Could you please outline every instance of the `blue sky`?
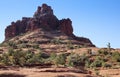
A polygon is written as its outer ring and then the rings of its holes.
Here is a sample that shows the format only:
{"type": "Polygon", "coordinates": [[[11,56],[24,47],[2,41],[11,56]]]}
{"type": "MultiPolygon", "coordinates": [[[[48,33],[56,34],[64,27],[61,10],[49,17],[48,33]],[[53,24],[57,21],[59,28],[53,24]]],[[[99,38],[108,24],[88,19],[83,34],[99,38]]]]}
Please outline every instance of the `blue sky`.
{"type": "Polygon", "coordinates": [[[1,43],[4,39],[4,31],[6,27],[6,26],[10,25],[10,24],[12,21],[21,20],[22,17],[32,17],[37,8],[37,7],[42,5],[42,3],[45,3],[49,5],[53,8],[54,12],[58,19],[66,18],[70,18],[72,20],[72,24],[74,29],[74,33],[75,35],[89,38],[97,47],[106,47],[107,43],[110,42],[112,47],[116,48],[120,48],[120,33],[119,35],[120,29],[120,0],[74,0],[76,1],[70,0],[32,0],[1,0],[0,3],[0,33],[1,35],[0,37],[0,41],[1,43]]]}

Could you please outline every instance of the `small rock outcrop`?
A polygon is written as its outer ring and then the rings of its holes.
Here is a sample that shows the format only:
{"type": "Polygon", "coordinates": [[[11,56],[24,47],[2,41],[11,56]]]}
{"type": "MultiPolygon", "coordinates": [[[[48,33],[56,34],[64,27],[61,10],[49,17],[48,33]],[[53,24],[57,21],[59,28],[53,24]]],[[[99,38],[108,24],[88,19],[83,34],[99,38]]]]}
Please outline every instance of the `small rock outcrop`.
{"type": "Polygon", "coordinates": [[[84,38],[76,37],[73,33],[72,21],[69,18],[60,20],[54,15],[53,10],[51,7],[46,4],[42,4],[41,8],[40,6],[38,7],[36,12],[34,13],[33,17],[23,17],[22,20],[19,20],[15,22],[12,22],[11,25],[7,26],[7,28],[5,30],[5,40],[7,40],[23,33],[30,32],[35,30],[41,28],[47,31],[54,31],[58,30],[62,33],[66,34],[66,35],[71,37],[75,39],[75,40],[82,41],[86,43],[88,43],[91,45],[89,46],[94,46],[89,39],[84,38]]]}
{"type": "Polygon", "coordinates": [[[53,14],[53,11],[50,6],[49,6],[45,4],[43,4],[41,8],[40,5],[37,10],[33,16],[33,20],[34,19],[40,24],[36,24],[40,27],[43,27],[45,29],[50,29],[48,30],[53,29],[54,30],[55,28],[56,30],[59,25],[59,21],[57,17],[53,14]]]}
{"type": "Polygon", "coordinates": [[[21,21],[19,20],[15,22],[12,22],[11,25],[7,26],[7,28],[5,30],[5,40],[16,36],[23,33],[27,32],[27,30],[29,27],[28,26],[28,22],[29,22],[31,18],[29,18],[23,17],[21,21]]]}
{"type": "Polygon", "coordinates": [[[68,35],[69,36],[73,35],[73,31],[72,22],[69,18],[67,19],[63,19],[59,21],[60,24],[59,25],[61,32],[62,32],[68,35]]]}

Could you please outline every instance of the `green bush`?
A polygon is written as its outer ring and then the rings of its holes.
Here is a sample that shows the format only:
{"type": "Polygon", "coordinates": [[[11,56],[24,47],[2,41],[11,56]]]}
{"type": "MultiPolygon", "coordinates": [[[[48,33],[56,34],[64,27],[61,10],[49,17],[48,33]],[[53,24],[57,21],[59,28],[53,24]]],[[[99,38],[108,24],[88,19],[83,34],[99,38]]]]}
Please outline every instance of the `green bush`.
{"type": "Polygon", "coordinates": [[[15,51],[12,49],[11,48],[8,52],[3,54],[2,57],[2,63],[6,65],[16,65],[23,66],[24,65],[26,61],[25,60],[25,53],[20,50],[15,51]]]}
{"type": "Polygon", "coordinates": [[[13,48],[17,48],[17,44],[15,42],[11,41],[8,42],[8,46],[9,46],[13,48]]]}
{"type": "Polygon", "coordinates": [[[15,65],[22,66],[23,66],[27,64],[42,64],[46,62],[44,61],[48,61],[47,60],[45,60],[49,58],[49,54],[48,56],[47,54],[42,52],[36,53],[36,54],[30,51],[24,52],[21,50],[16,50],[16,51],[12,49],[8,49],[10,50],[8,52],[1,55],[0,60],[1,58],[1,63],[5,64],[6,65],[12,65],[17,66],[15,65]]]}
{"type": "Polygon", "coordinates": [[[106,62],[102,63],[102,67],[109,68],[113,66],[109,63],[104,63],[106,62]]]}
{"type": "Polygon", "coordinates": [[[9,54],[4,53],[1,57],[1,63],[5,65],[10,65],[10,59],[8,55],[9,54]]]}
{"type": "Polygon", "coordinates": [[[29,64],[31,59],[31,57],[32,59],[35,54],[31,51],[29,49],[26,53],[25,51],[25,56],[26,64],[29,64]]]}
{"type": "Polygon", "coordinates": [[[85,62],[87,59],[88,58],[84,55],[81,56],[77,54],[71,53],[73,54],[70,54],[67,58],[67,65],[70,66],[74,67],[77,66],[85,66],[85,62]]]}
{"type": "Polygon", "coordinates": [[[117,62],[120,62],[120,53],[118,52],[113,52],[112,55],[112,59],[117,62]]]}
{"type": "Polygon", "coordinates": [[[101,67],[102,66],[102,62],[98,60],[97,60],[95,61],[91,64],[91,66],[92,68],[97,67],[101,67]]]}
{"type": "Polygon", "coordinates": [[[11,47],[8,51],[8,55],[11,56],[13,55],[14,51],[13,47],[12,49],[11,47]]]}
{"type": "Polygon", "coordinates": [[[57,38],[59,39],[55,39],[51,40],[51,43],[56,44],[61,44],[62,43],[61,39],[57,38]]]}
{"type": "Polygon", "coordinates": [[[110,53],[108,51],[104,49],[100,49],[99,51],[98,49],[98,54],[107,55],[110,53]]]}
{"type": "Polygon", "coordinates": [[[51,53],[50,55],[50,59],[53,60],[56,58],[57,54],[55,53],[51,53]]]}
{"type": "Polygon", "coordinates": [[[38,55],[34,55],[33,57],[27,60],[27,64],[38,64],[42,63],[42,58],[40,58],[40,60],[38,55]]]}
{"type": "Polygon", "coordinates": [[[58,54],[54,60],[55,65],[58,65],[56,66],[61,65],[65,65],[66,61],[66,55],[64,54],[59,54],[59,56],[58,54]]]}
{"type": "Polygon", "coordinates": [[[91,63],[90,67],[94,68],[95,67],[102,67],[103,63],[104,63],[104,59],[98,56],[99,57],[95,57],[97,58],[91,63]]]}
{"type": "Polygon", "coordinates": [[[26,61],[27,60],[33,57],[34,56],[34,52],[33,52],[29,50],[28,51],[24,53],[26,54],[25,57],[26,61]]]}
{"type": "Polygon", "coordinates": [[[67,45],[68,49],[74,49],[74,46],[72,45],[67,45]]]}
{"type": "Polygon", "coordinates": [[[38,64],[41,63],[39,64],[43,63],[43,57],[42,52],[38,52],[40,53],[37,53],[28,61],[32,64],[38,64]]]}
{"type": "Polygon", "coordinates": [[[53,52],[51,53],[50,53],[49,57],[48,57],[45,59],[44,59],[46,63],[48,63],[55,64],[55,60],[57,56],[57,54],[53,52]]]}
{"type": "Polygon", "coordinates": [[[68,40],[67,47],[69,49],[74,49],[75,48],[70,40],[69,42],[68,40]]]}
{"type": "Polygon", "coordinates": [[[89,59],[85,61],[85,67],[90,68],[91,63],[89,59]]]}
{"type": "Polygon", "coordinates": [[[23,66],[24,65],[26,61],[25,60],[25,56],[26,54],[20,50],[16,50],[18,51],[14,51],[12,55],[12,58],[11,63],[14,65],[19,65],[23,66]]]}
{"type": "Polygon", "coordinates": [[[87,52],[87,54],[91,55],[92,53],[92,49],[88,49],[87,52]]]}
{"type": "Polygon", "coordinates": [[[23,43],[19,45],[19,48],[27,48],[27,44],[23,43]]]}
{"type": "Polygon", "coordinates": [[[36,44],[32,46],[34,47],[33,48],[37,49],[41,48],[39,46],[39,44],[36,44]]]}

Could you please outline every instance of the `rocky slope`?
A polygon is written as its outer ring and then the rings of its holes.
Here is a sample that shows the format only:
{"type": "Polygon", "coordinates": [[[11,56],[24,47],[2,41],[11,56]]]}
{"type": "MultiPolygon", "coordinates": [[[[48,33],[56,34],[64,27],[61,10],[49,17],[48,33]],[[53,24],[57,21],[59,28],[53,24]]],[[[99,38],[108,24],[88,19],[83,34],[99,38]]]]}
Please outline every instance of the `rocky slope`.
{"type": "MultiPolygon", "coordinates": [[[[38,31],[37,35],[36,33],[33,35],[38,36],[40,36],[35,38],[41,39],[42,35],[41,37],[40,31],[42,33],[46,33],[48,34],[43,34],[44,36],[49,35],[47,36],[47,39],[52,40],[49,38],[52,38],[52,39],[56,37],[57,35],[57,37],[64,36],[69,38],[75,41],[76,41],[77,46],[78,44],[84,46],[82,45],[86,46],[95,47],[90,40],[86,38],[80,37],[75,36],[73,33],[72,21],[69,18],[60,20],[53,14],[53,11],[51,7],[46,4],[43,4],[40,8],[40,5],[37,10],[34,14],[33,17],[23,17],[22,20],[19,20],[15,22],[12,22],[11,25],[7,26],[7,28],[5,30],[5,41],[6,41],[19,35],[29,32],[33,32],[38,30],[38,31]],[[48,36],[49,36],[51,37],[48,38],[48,36]]],[[[32,35],[30,36],[28,37],[35,37],[32,35]]],[[[46,38],[42,38],[45,40],[46,38]]],[[[41,40],[40,40],[40,41],[44,42],[41,40]]],[[[26,39],[28,39],[27,37],[26,39]]]]}

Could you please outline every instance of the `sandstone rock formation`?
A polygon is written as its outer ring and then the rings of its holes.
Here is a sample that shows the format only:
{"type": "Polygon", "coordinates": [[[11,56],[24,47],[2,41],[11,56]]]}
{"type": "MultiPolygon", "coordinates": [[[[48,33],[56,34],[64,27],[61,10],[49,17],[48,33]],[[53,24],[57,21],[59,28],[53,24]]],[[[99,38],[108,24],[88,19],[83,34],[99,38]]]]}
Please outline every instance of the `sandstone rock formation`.
{"type": "Polygon", "coordinates": [[[50,6],[49,6],[45,4],[43,4],[42,7],[39,6],[33,17],[29,18],[27,17],[23,17],[22,20],[18,20],[17,22],[12,22],[11,25],[8,26],[5,30],[5,39],[11,38],[20,34],[23,33],[30,31],[32,31],[39,28],[43,28],[49,30],[53,30],[57,29],[59,25],[59,21],[55,15],[54,16],[53,11],[50,6]]]}
{"type": "Polygon", "coordinates": [[[72,22],[69,18],[67,19],[63,19],[59,21],[60,25],[59,23],[60,29],[61,31],[69,36],[73,35],[73,31],[72,22]]]}
{"type": "Polygon", "coordinates": [[[82,43],[86,42],[84,43],[89,43],[89,46],[94,46],[89,39],[86,38],[76,37],[73,33],[72,21],[68,18],[66,19],[58,20],[58,19],[54,14],[52,8],[46,4],[43,4],[40,8],[40,5],[37,10],[34,14],[33,17],[23,17],[22,20],[19,20],[15,22],[12,22],[11,25],[8,26],[5,30],[5,40],[7,40],[23,33],[34,31],[34,30],[42,28],[43,29],[47,31],[55,31],[57,30],[61,32],[62,33],[67,34],[65,35],[73,38],[76,40],[84,42],[82,43]]]}

